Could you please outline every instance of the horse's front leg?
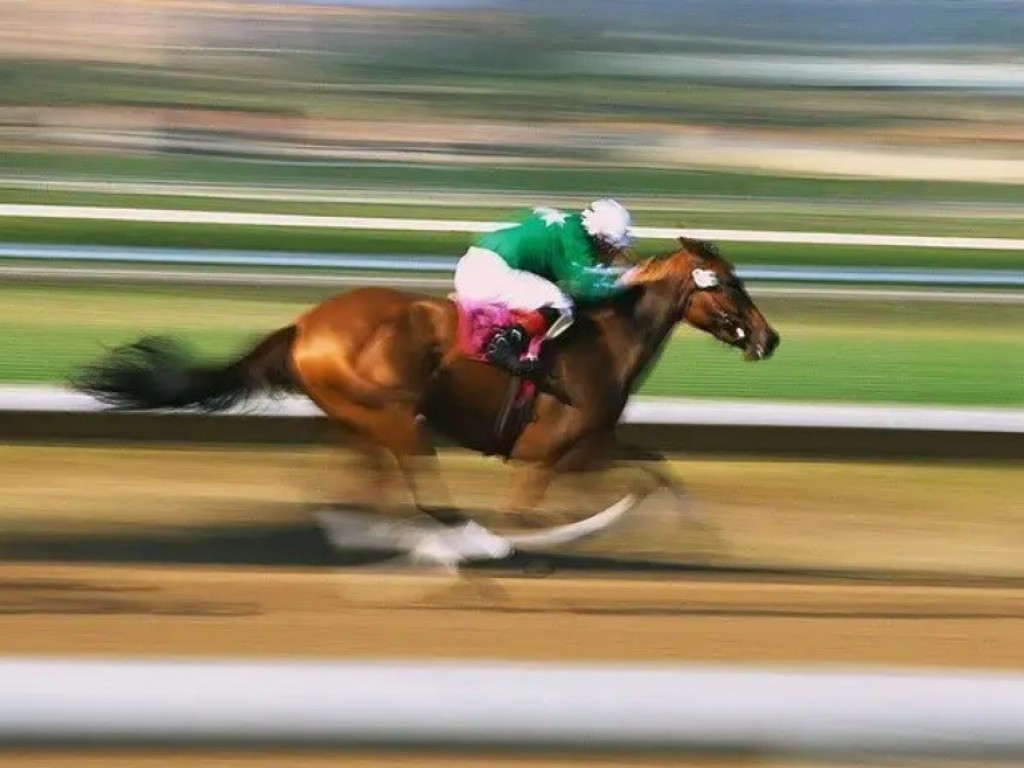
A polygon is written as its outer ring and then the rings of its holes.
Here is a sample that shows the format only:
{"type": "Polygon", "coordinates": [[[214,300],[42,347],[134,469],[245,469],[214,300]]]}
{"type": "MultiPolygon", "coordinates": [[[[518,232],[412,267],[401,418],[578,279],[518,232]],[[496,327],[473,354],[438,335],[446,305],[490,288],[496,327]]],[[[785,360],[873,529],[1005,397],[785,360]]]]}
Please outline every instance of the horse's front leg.
{"type": "Polygon", "coordinates": [[[652,486],[650,492],[665,489],[672,495],[682,515],[694,522],[700,522],[691,497],[682,479],[670,464],[667,458],[662,452],[655,449],[626,442],[616,437],[616,451],[618,459],[626,461],[638,470],[652,486]]]}
{"type": "Polygon", "coordinates": [[[557,445],[546,442],[551,430],[541,440],[539,445],[535,444],[519,454],[508,497],[502,509],[503,516],[513,520],[527,528],[539,528],[550,524],[550,516],[540,513],[539,508],[553,481],[561,475],[579,475],[586,472],[599,471],[608,465],[614,443],[607,435],[594,434],[557,445]]]}
{"type": "Polygon", "coordinates": [[[680,522],[693,528],[704,538],[708,549],[722,554],[726,548],[718,527],[709,517],[699,510],[692,493],[688,491],[683,481],[662,452],[656,449],[630,443],[617,438],[616,442],[618,458],[627,462],[636,469],[647,482],[650,494],[660,490],[667,490],[673,498],[680,522]]]}
{"type": "Polygon", "coordinates": [[[511,520],[527,528],[541,527],[545,522],[544,516],[539,513],[538,509],[557,473],[552,466],[544,464],[524,464],[517,467],[513,475],[507,500],[501,511],[501,518],[511,520]]]}
{"type": "Polygon", "coordinates": [[[551,464],[541,462],[521,465],[513,479],[511,496],[504,509],[505,513],[521,522],[527,523],[526,530],[507,537],[520,550],[542,550],[581,541],[606,530],[621,519],[642,501],[646,493],[638,489],[631,490],[609,506],[569,522],[541,527],[542,518],[538,516],[537,509],[552,481],[557,477],[564,474],[579,476],[605,470],[611,465],[610,442],[605,435],[592,435],[574,445],[551,464]]]}

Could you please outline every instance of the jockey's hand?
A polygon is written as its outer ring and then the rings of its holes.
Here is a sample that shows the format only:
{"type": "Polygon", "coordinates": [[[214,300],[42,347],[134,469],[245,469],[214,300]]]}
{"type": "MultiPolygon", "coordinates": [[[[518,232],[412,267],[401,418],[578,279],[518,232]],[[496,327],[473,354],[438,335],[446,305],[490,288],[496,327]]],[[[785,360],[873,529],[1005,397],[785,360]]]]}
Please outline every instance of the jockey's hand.
{"type": "Polygon", "coordinates": [[[619,276],[616,282],[618,286],[625,287],[629,287],[633,285],[639,273],[639,268],[635,266],[627,269],[619,276]]]}

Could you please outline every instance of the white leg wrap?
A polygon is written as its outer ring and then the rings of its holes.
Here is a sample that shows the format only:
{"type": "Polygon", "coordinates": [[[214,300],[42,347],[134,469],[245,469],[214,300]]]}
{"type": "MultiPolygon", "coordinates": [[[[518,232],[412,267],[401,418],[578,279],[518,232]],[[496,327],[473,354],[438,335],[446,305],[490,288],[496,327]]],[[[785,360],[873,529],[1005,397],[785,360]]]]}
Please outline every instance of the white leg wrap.
{"type": "Polygon", "coordinates": [[[512,551],[512,545],[508,540],[492,532],[475,522],[471,521],[452,529],[448,532],[446,537],[449,545],[463,557],[488,558],[500,559],[509,556],[512,551]]]}

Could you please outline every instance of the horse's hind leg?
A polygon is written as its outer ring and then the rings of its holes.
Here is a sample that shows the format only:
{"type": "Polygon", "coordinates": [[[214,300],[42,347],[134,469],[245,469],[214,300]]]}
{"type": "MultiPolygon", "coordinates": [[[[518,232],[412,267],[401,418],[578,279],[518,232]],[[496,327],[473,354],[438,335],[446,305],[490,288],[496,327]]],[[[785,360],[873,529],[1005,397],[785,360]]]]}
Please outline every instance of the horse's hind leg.
{"type": "Polygon", "coordinates": [[[405,479],[414,503],[418,510],[445,525],[456,525],[466,522],[467,518],[456,509],[449,490],[443,479],[440,465],[435,448],[426,437],[425,431],[420,421],[410,414],[392,419],[380,433],[383,443],[392,454],[405,479]]]}
{"type": "Polygon", "coordinates": [[[424,427],[417,418],[396,420],[380,437],[391,451],[405,477],[417,508],[444,526],[437,536],[423,540],[412,554],[417,557],[453,567],[462,560],[469,558],[501,559],[511,554],[512,546],[508,541],[468,518],[458,511],[444,482],[435,448],[427,439],[424,427]]]}
{"type": "Polygon", "coordinates": [[[415,507],[440,525],[436,531],[418,536],[411,546],[413,558],[453,568],[460,562],[469,558],[499,559],[510,554],[512,548],[508,541],[467,518],[457,510],[443,478],[435,448],[427,438],[424,426],[411,409],[390,408],[386,410],[353,409],[343,406],[333,408],[327,403],[326,411],[362,436],[369,443],[379,446],[392,455],[406,481],[415,507]]]}
{"type": "MultiPolygon", "coordinates": [[[[350,449],[352,454],[348,459],[349,471],[341,473],[345,480],[344,493],[338,494],[338,486],[333,478],[325,494],[328,500],[316,511],[315,516],[331,543],[339,549],[350,549],[361,542],[365,545],[371,543],[366,539],[365,532],[373,519],[392,511],[394,499],[389,491],[393,484],[388,482],[389,475],[395,470],[387,465],[386,451],[347,428],[341,427],[343,447],[350,449]]],[[[331,472],[331,478],[337,477],[338,473],[331,472]]]]}
{"type": "MultiPolygon", "coordinates": [[[[374,410],[352,408],[345,402],[333,403],[325,398],[319,402],[326,413],[352,435],[353,444],[360,450],[361,466],[369,470],[373,478],[361,478],[371,497],[383,498],[390,484],[383,483],[385,458],[392,457],[406,482],[414,506],[437,526],[436,530],[406,521],[374,528],[384,544],[409,550],[415,560],[426,561],[452,568],[468,556],[503,557],[509,553],[511,545],[466,518],[455,507],[442,477],[436,452],[425,436],[422,426],[411,412],[396,409],[374,410]]],[[[352,546],[346,536],[362,542],[368,534],[360,533],[360,524],[347,515],[327,512],[319,517],[336,547],[352,546]]]]}
{"type": "Polygon", "coordinates": [[[386,452],[379,446],[374,444],[349,428],[342,426],[339,431],[341,448],[349,451],[348,461],[352,471],[344,473],[351,481],[346,484],[345,501],[332,504],[336,507],[379,512],[384,512],[394,505],[390,491],[392,484],[388,482],[389,474],[394,473],[394,468],[388,466],[386,452]]]}

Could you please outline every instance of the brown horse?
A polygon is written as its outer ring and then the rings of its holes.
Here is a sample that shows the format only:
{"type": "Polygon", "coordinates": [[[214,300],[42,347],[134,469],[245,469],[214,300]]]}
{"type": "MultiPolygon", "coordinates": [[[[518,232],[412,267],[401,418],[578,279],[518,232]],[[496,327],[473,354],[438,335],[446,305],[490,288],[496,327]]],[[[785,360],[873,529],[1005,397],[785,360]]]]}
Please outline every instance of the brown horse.
{"type": "MultiPolygon", "coordinates": [[[[325,300],[289,325],[270,334],[251,351],[226,366],[199,367],[172,342],[147,338],[119,350],[82,372],[72,384],[102,401],[127,409],[186,408],[220,410],[262,390],[296,390],[308,396],[332,420],[344,428],[365,460],[369,476],[383,484],[385,461],[391,455],[406,478],[417,507],[453,530],[471,524],[455,510],[440,479],[435,452],[425,433],[428,423],[468,449],[515,460],[519,467],[504,512],[525,515],[538,506],[553,479],[562,472],[600,468],[620,451],[614,430],[628,400],[658,358],[674,326],[681,320],[744,352],[747,360],[762,360],[772,355],[780,339],[751,299],[733,269],[711,243],[681,238],[678,251],[640,263],[631,273],[631,288],[609,303],[583,309],[567,333],[546,343],[540,359],[551,375],[536,399],[533,415],[506,440],[493,428],[509,389],[510,375],[495,367],[463,358],[456,345],[458,314],[453,301],[382,288],[357,289],[325,300]]],[[[368,488],[367,501],[381,498],[380,486],[368,488]]],[[[652,470],[659,483],[673,484],[667,474],[652,470]]],[[[506,554],[499,542],[493,556],[506,554]]],[[[649,451],[644,458],[662,458],[649,451]]]]}

